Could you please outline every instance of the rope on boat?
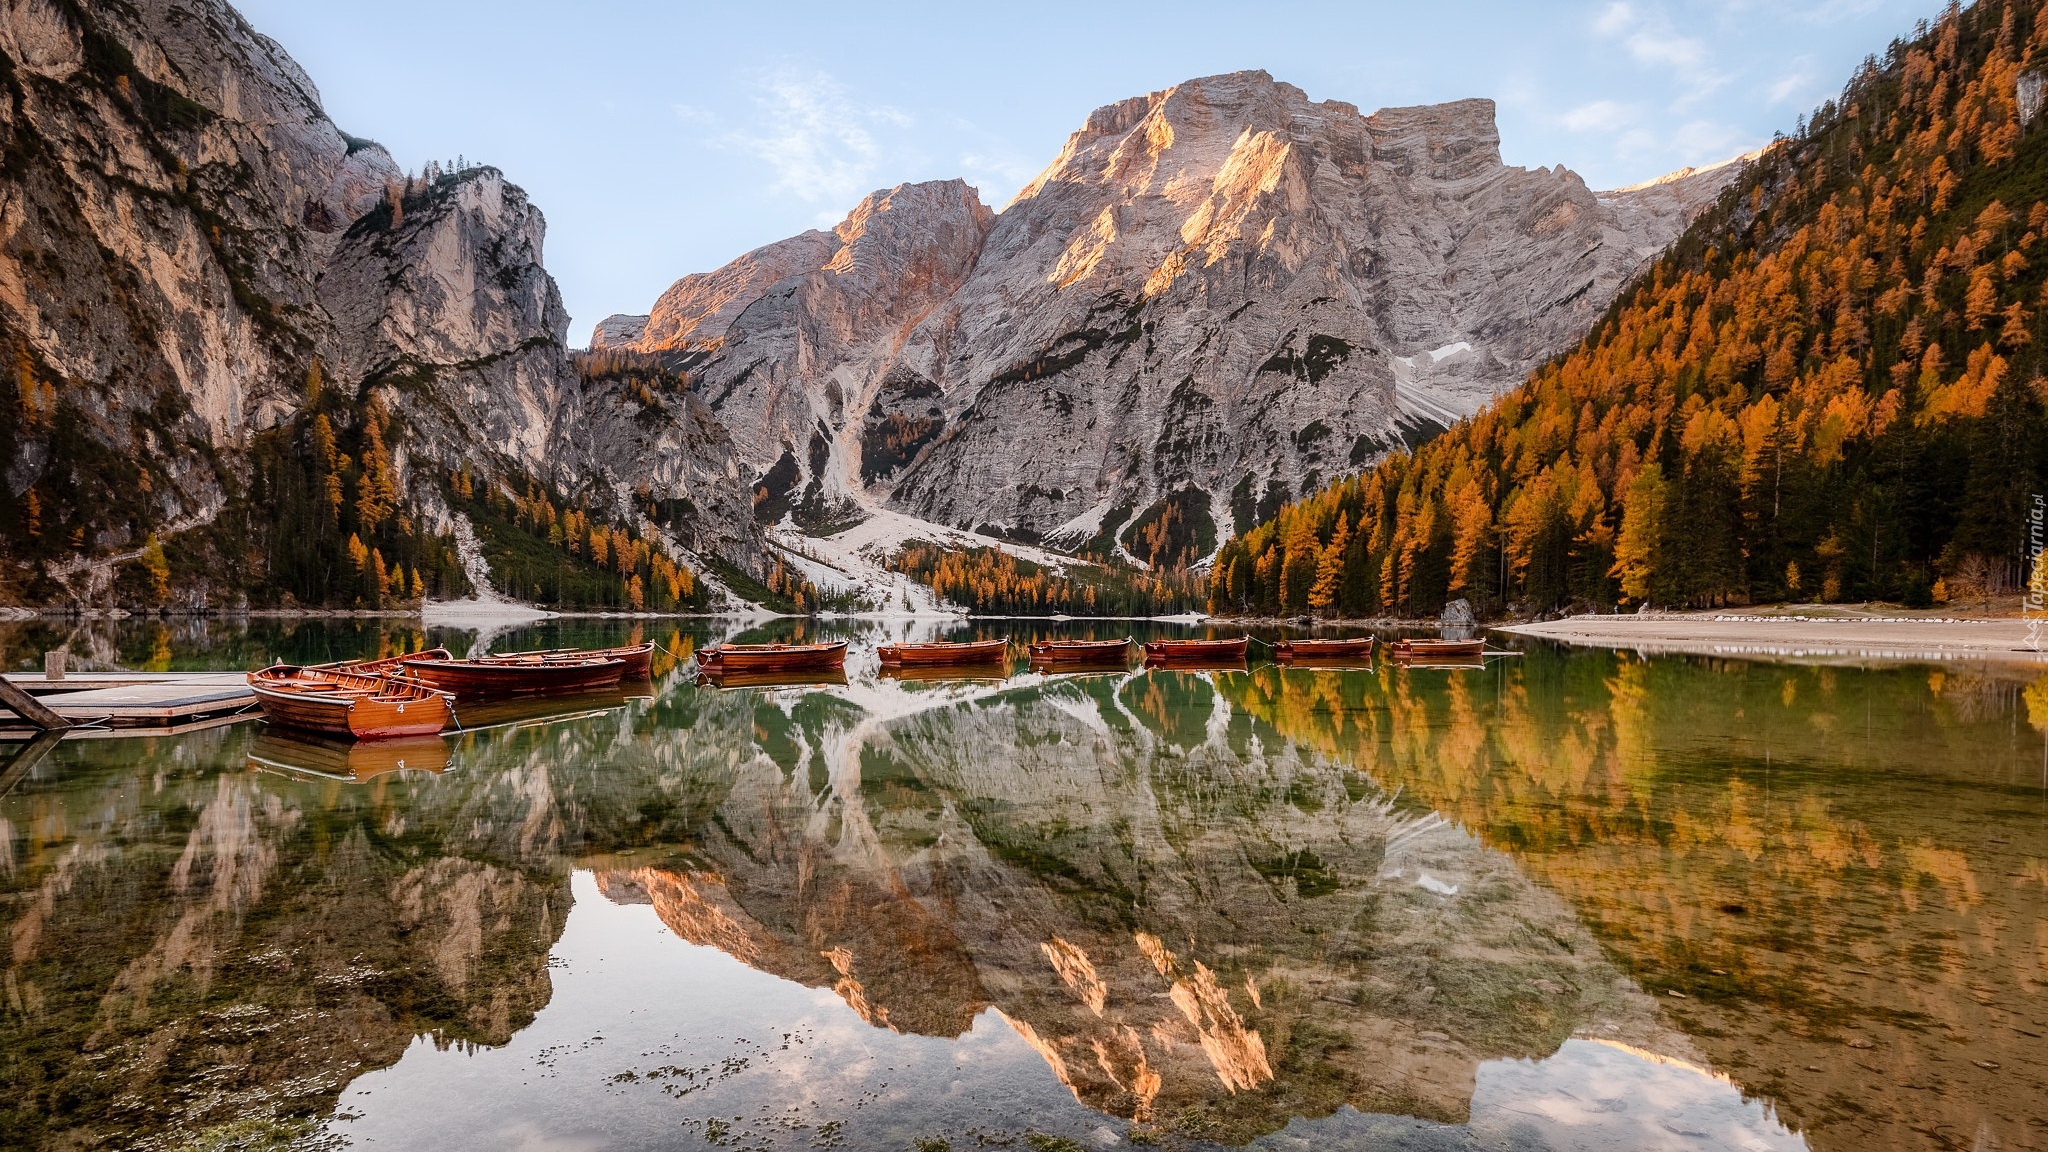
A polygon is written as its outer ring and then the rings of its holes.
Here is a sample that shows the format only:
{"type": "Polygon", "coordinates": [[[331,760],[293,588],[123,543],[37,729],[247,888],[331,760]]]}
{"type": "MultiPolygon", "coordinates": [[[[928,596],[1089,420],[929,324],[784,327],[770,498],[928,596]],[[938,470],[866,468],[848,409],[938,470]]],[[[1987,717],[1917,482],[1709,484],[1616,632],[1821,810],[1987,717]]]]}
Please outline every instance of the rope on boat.
{"type": "Polygon", "coordinates": [[[450,719],[458,733],[463,733],[467,731],[461,722],[457,713],[454,701],[451,699],[447,706],[450,719]]]}

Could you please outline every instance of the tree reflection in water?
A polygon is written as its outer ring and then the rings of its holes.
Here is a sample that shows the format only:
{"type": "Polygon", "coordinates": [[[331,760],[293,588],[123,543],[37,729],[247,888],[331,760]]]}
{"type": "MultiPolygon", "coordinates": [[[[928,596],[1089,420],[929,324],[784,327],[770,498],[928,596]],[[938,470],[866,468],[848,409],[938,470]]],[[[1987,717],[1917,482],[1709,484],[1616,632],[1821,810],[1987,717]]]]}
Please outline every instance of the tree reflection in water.
{"type": "Polygon", "coordinates": [[[442,775],[395,770],[355,784],[292,770],[289,740],[243,727],[154,742],[68,742],[0,802],[0,913],[9,935],[0,1126],[18,1144],[305,1136],[348,1090],[336,1134],[455,1144],[596,1122],[624,1146],[729,1135],[801,1147],[824,1129],[855,1146],[979,1130],[1136,1133],[1195,1143],[1650,1146],[1675,1127],[1728,1147],[1923,1146],[1933,1137],[2026,1147],[2041,1123],[2043,907],[2041,752],[2021,684],[1986,675],[1810,668],[1541,652],[1474,672],[1290,670],[941,683],[851,680],[822,690],[713,692],[668,679],[651,700],[453,739],[442,775]]]}

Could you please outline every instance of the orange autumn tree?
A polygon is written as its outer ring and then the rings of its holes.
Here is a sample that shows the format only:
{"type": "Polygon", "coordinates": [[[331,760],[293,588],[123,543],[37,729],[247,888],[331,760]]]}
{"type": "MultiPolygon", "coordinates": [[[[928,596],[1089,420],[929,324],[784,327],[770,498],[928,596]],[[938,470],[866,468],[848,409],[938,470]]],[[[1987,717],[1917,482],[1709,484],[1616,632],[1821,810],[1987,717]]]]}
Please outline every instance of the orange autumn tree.
{"type": "Polygon", "coordinates": [[[1283,509],[1219,551],[1208,587],[1213,612],[1431,615],[1456,596],[1493,611],[1623,603],[1718,605],[1813,595],[1925,602],[1962,572],[1997,591],[2025,581],[2024,503],[2048,474],[2041,331],[2048,276],[2048,117],[2020,123],[2020,77],[2048,71],[2048,27],[2041,0],[1979,0],[1872,59],[1792,137],[1776,140],[1670,250],[1623,292],[1585,339],[1487,410],[1432,441],[1283,509]]]}

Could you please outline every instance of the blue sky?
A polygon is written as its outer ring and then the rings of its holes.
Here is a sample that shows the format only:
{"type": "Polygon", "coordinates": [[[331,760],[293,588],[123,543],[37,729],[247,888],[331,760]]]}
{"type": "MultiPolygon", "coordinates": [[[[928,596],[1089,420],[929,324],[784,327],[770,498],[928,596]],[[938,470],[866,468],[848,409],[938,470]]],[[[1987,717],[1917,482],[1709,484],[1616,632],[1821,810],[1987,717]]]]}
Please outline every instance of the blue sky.
{"type": "Polygon", "coordinates": [[[1511,165],[1565,164],[1602,189],[1751,150],[1840,88],[1858,62],[1939,9],[1935,0],[1593,0],[1587,2],[819,4],[492,0],[238,0],[251,23],[283,44],[314,76],[331,116],[347,131],[379,140],[408,169],[459,155],[498,166],[528,191],[549,219],[547,259],[573,314],[572,343],[586,342],[592,323],[613,312],[643,312],[672,280],[809,227],[830,226],[868,191],[906,181],[963,176],[998,208],[1048,162],[1093,107],[1204,75],[1259,67],[1322,98],[1373,108],[1482,96],[1497,100],[1504,156],[1511,165]]]}

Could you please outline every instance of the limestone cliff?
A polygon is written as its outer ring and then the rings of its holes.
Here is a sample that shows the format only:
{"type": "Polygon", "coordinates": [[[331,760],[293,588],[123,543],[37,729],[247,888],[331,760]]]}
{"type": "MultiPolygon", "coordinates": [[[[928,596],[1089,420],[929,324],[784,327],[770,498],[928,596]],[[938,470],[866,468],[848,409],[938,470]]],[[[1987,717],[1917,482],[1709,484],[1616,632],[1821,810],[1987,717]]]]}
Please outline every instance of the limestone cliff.
{"type": "Polygon", "coordinates": [[[603,343],[679,355],[734,436],[743,461],[795,488],[815,485],[960,526],[991,524],[1013,535],[1114,544],[1117,528],[1167,497],[1227,533],[1269,503],[1313,487],[1476,409],[1582,333],[1644,260],[1661,251],[1734,175],[1734,164],[1609,193],[1594,193],[1570,170],[1504,166],[1490,100],[1362,114],[1348,103],[1315,101],[1260,71],[1204,78],[1096,110],[1053,163],[994,218],[958,183],[901,186],[868,198],[834,234],[810,233],[749,254],[723,270],[678,281],[647,318],[613,317],[600,326],[603,343]]]}
{"type": "Polygon", "coordinates": [[[646,505],[688,509],[671,524],[676,534],[728,552],[746,568],[755,538],[725,434],[688,398],[651,405],[578,376],[566,352],[567,317],[542,260],[543,219],[522,193],[491,168],[408,178],[379,145],[343,134],[324,114],[315,85],[275,43],[257,33],[223,0],[5,0],[0,35],[0,339],[7,362],[1,407],[0,600],[91,605],[122,597],[116,572],[168,558],[178,591],[194,603],[265,597],[333,598],[334,589],[296,587],[284,573],[317,567],[294,553],[289,480],[265,462],[307,456],[315,411],[343,441],[325,452],[338,485],[335,509],[374,508],[365,525],[336,514],[330,552],[353,534],[434,577],[454,522],[443,489],[458,470],[518,497],[537,483],[616,521],[636,521],[646,505]]]}

